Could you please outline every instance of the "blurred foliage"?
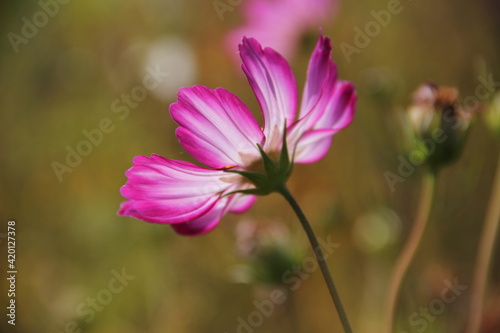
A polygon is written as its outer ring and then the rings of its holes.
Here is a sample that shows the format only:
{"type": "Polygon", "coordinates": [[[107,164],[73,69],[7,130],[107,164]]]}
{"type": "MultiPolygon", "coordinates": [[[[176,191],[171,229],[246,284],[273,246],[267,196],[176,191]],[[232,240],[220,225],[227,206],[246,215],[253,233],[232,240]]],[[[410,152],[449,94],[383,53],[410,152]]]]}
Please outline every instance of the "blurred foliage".
{"type": "MultiPolygon", "coordinates": [[[[235,251],[234,227],[242,216],[228,215],[214,232],[199,238],[178,237],[168,226],[150,224],[115,215],[122,199],[118,190],[126,181],[124,174],[134,156],[156,153],[169,158],[190,159],[177,142],[174,133],[175,125],[166,111],[176,97],[158,98],[150,93],[122,120],[111,104],[142,83],[148,48],[162,38],[175,36],[193,49],[197,71],[193,84],[228,88],[258,113],[258,106],[240,69],[232,63],[223,46],[224,35],[239,23],[241,16],[238,5],[220,21],[210,0],[171,1],[68,1],[16,53],[6,36],[11,32],[21,34],[24,16],[30,20],[41,8],[38,2],[26,1],[1,2],[0,84],[2,185],[0,189],[0,217],[3,233],[10,218],[17,221],[17,324],[14,328],[1,321],[0,330],[11,332],[64,332],[68,322],[75,321],[82,332],[201,332],[236,332],[239,316],[246,318],[255,308],[253,302],[264,298],[253,285],[234,284],[229,277],[230,268],[241,263],[235,251]],[[82,131],[96,129],[103,118],[110,118],[114,127],[70,173],[65,173],[59,182],[52,165],[54,161],[65,164],[67,145],[74,149],[85,137],[82,131]],[[114,271],[123,269],[135,278],[87,323],[76,308],[107,287],[114,271]]],[[[354,123],[336,136],[330,154],[316,165],[297,165],[289,185],[320,237],[330,236],[340,246],[328,260],[356,332],[370,332],[379,327],[388,274],[413,219],[422,171],[417,170],[392,192],[383,177],[385,171],[397,172],[404,137],[397,113],[409,104],[411,92],[422,82],[432,81],[459,88],[461,96],[474,95],[479,81],[474,67],[479,58],[489,65],[494,78],[500,79],[499,1],[404,1],[401,13],[391,16],[391,22],[348,62],[339,45],[343,42],[353,44],[356,26],[362,28],[373,19],[369,11],[387,9],[387,1],[372,0],[364,2],[342,1],[336,19],[322,30],[332,38],[340,79],[354,81],[358,89],[358,107],[354,123]],[[373,228],[375,241],[358,228],[373,228]]],[[[445,279],[469,285],[480,232],[499,148],[498,141],[480,120],[473,126],[460,160],[441,171],[435,208],[425,238],[403,289],[399,310],[400,329],[412,331],[407,317],[439,295],[445,279]]],[[[303,282],[293,296],[296,318],[305,332],[329,332],[341,329],[318,270],[303,282]]],[[[260,197],[256,205],[244,215],[256,220],[279,219],[286,222],[301,241],[300,248],[309,248],[294,214],[279,196],[260,197]]],[[[465,320],[468,296],[467,291],[430,325],[428,332],[459,332],[465,320]]],[[[301,51],[291,65],[302,90],[307,63],[314,46],[314,31],[304,36],[301,51]]],[[[497,245],[486,311],[498,314],[500,293],[500,259],[497,245]]],[[[283,305],[276,305],[276,312],[264,321],[258,332],[285,331],[290,318],[283,305]]],[[[6,242],[2,239],[1,253],[6,253],[6,242]]],[[[178,78],[172,75],[167,78],[176,85],[178,78]]],[[[1,308],[5,309],[6,299],[2,293],[1,308]]],[[[7,285],[2,275],[2,292],[7,285]]]]}

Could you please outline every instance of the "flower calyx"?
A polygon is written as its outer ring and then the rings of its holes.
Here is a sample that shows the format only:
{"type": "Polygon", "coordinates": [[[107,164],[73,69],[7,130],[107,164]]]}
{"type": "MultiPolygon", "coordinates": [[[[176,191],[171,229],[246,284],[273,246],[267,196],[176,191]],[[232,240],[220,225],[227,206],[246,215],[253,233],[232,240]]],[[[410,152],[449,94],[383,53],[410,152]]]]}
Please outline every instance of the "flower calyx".
{"type": "Polygon", "coordinates": [[[257,144],[262,159],[258,161],[261,166],[259,171],[235,170],[229,169],[224,171],[226,172],[239,174],[244,177],[253,184],[256,188],[246,189],[232,192],[228,194],[239,193],[261,195],[267,195],[273,192],[279,191],[284,185],[292,173],[293,167],[293,160],[290,160],[286,138],[286,125],[283,136],[283,137],[281,150],[277,159],[271,158],[264,150],[261,145],[257,144]]]}

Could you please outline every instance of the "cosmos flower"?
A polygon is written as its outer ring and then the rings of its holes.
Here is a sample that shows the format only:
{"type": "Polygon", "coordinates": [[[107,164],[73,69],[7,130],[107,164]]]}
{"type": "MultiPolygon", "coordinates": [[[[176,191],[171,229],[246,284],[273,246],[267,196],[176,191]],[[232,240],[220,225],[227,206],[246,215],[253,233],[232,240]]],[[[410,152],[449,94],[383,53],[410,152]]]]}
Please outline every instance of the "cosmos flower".
{"type": "Polygon", "coordinates": [[[299,41],[303,34],[309,30],[316,29],[319,25],[327,23],[334,16],[338,2],[337,0],[247,0],[242,5],[242,9],[245,23],[229,33],[226,39],[226,46],[230,54],[237,55],[233,48],[240,42],[241,36],[252,36],[261,42],[262,44],[271,46],[282,55],[289,59],[294,55],[299,41]]]}
{"type": "Polygon", "coordinates": [[[325,36],[320,36],[310,61],[301,105],[297,113],[298,102],[295,78],[286,60],[272,48],[263,48],[254,38],[244,38],[239,46],[243,69],[256,96],[263,114],[264,126],[260,126],[248,108],[237,96],[222,88],[212,89],[202,86],[196,86],[179,89],[178,100],[170,106],[170,114],[178,126],[176,134],[182,147],[207,168],[187,162],[169,159],[157,155],[135,157],[131,168],[125,173],[129,180],[121,189],[121,194],[129,200],[121,204],[119,215],[129,216],[149,222],[170,224],[176,232],[185,235],[200,235],[212,230],[226,212],[242,213],[254,203],[256,195],[264,195],[274,191],[288,179],[293,163],[313,163],[324,157],[328,151],[334,134],[349,124],[353,120],[356,98],[353,83],[337,80],[337,67],[331,59],[331,40],[325,36]]]}

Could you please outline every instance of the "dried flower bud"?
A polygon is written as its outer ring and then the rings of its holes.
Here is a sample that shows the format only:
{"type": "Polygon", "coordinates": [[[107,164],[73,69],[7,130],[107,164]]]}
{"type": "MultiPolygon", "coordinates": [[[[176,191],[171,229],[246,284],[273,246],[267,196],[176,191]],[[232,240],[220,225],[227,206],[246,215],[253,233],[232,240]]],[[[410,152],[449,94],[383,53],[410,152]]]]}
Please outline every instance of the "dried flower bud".
{"type": "Polygon", "coordinates": [[[414,129],[416,138],[415,147],[433,168],[437,168],[453,161],[457,158],[464,145],[468,129],[473,119],[479,108],[476,106],[473,108],[464,108],[459,105],[459,93],[457,89],[452,87],[442,87],[432,83],[428,83],[420,86],[413,95],[413,103],[408,109],[409,117],[414,129]]]}
{"type": "Polygon", "coordinates": [[[420,87],[413,93],[413,104],[409,107],[408,112],[409,117],[412,124],[415,132],[421,135],[427,132],[436,113],[435,107],[435,103],[437,94],[437,86],[431,83],[420,85],[420,87]]]}

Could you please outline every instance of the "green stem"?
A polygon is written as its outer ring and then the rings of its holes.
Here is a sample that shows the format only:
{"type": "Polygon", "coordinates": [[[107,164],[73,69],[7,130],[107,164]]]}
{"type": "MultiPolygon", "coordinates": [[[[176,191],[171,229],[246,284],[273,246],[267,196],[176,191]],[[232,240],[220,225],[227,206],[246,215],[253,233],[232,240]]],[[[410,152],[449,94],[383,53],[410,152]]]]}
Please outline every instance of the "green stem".
{"type": "Polygon", "coordinates": [[[388,333],[392,332],[396,306],[400,290],[404,279],[421,241],[427,222],[429,218],[435,189],[435,185],[436,175],[434,170],[428,170],[424,176],[417,213],[413,225],[413,227],[403,248],[395,264],[390,280],[389,288],[387,296],[386,313],[383,332],[388,333]]]}
{"type": "Polygon", "coordinates": [[[476,333],[480,331],[482,313],[483,311],[484,298],[487,285],[489,270],[496,239],[498,233],[500,217],[500,154],[497,163],[497,168],[491,194],[490,200],[478,249],[472,284],[472,293],[470,303],[470,309],[467,330],[464,332],[471,333],[476,333]]]}
{"type": "Polygon", "coordinates": [[[345,333],[353,333],[339,295],[329,271],[322,251],[320,245],[310,224],[298,204],[288,190],[284,184],[278,189],[278,191],[287,201],[291,206],[299,219],[306,233],[322,273],[332,299],[335,306],[345,333]]]}

